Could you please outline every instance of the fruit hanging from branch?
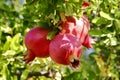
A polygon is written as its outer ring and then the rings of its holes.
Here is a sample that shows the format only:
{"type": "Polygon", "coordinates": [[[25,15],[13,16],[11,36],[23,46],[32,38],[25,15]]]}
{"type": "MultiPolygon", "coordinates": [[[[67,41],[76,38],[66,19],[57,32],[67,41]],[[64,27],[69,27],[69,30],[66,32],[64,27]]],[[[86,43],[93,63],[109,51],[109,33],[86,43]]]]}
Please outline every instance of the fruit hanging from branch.
{"type": "MultiPolygon", "coordinates": [[[[88,33],[90,29],[90,24],[88,19],[84,16],[78,18],[75,16],[66,16],[66,13],[63,11],[57,11],[59,12],[58,14],[56,13],[55,15],[51,13],[53,15],[49,17],[46,18],[50,20],[48,20],[44,22],[46,22],[48,21],[49,25],[48,24],[49,29],[51,26],[51,28],[52,29],[48,30],[38,27],[33,28],[26,34],[25,39],[25,45],[27,48],[27,52],[26,63],[30,62],[31,61],[36,57],[42,58],[46,58],[46,57],[50,56],[53,61],[59,64],[68,65],[69,65],[73,68],[77,68],[79,66],[80,62],[80,60],[79,59],[82,53],[82,45],[88,48],[90,48],[93,46],[91,45],[92,39],[88,34],[88,33]],[[54,20],[55,17],[52,16],[56,16],[60,18],[54,20]]],[[[89,6],[88,4],[84,3],[83,2],[82,7],[86,7],[89,6]]]]}
{"type": "Polygon", "coordinates": [[[88,33],[88,32],[90,29],[90,24],[88,20],[85,16],[83,16],[80,18],[79,19],[75,17],[66,16],[66,21],[65,22],[61,22],[60,27],[61,25],[62,29],[60,33],[63,34],[67,33],[75,35],[77,38],[78,40],[79,38],[80,43],[84,45],[85,47],[89,48],[93,47],[91,46],[92,40],[92,38],[89,38],[88,33]],[[89,45],[88,43],[89,41],[89,45]]]}
{"type": "Polygon", "coordinates": [[[26,35],[24,41],[27,48],[27,50],[26,63],[27,63],[33,60],[35,56],[36,57],[44,58],[49,56],[49,48],[50,40],[47,40],[46,38],[47,34],[51,31],[50,30],[46,30],[39,27],[35,27],[31,29],[26,35]]]}
{"type": "Polygon", "coordinates": [[[80,56],[82,52],[81,53],[82,49],[81,42],[80,44],[78,40],[77,42],[77,39],[74,35],[70,34],[59,34],[56,36],[55,37],[51,42],[49,47],[49,51],[51,59],[57,63],[65,65],[69,65],[74,68],[78,67],[80,63],[79,60],[80,56]]]}

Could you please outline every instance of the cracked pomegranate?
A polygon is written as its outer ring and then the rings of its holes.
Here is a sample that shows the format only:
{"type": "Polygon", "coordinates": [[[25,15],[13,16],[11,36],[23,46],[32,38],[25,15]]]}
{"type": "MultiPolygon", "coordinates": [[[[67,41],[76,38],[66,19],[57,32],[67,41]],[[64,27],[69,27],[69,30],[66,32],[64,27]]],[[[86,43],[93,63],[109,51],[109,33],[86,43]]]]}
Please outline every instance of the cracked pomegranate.
{"type": "Polygon", "coordinates": [[[60,33],[60,34],[64,34],[67,33],[75,35],[77,38],[78,40],[79,38],[80,43],[84,45],[85,47],[89,48],[93,47],[91,46],[91,42],[92,38],[89,38],[88,33],[88,32],[90,29],[90,24],[87,18],[83,16],[80,18],[79,19],[75,17],[70,17],[66,16],[66,21],[61,23],[60,26],[61,24],[62,29],[60,33]]]}
{"type": "Polygon", "coordinates": [[[51,59],[57,63],[65,65],[69,65],[74,68],[78,67],[80,62],[79,63],[79,58],[81,54],[82,49],[81,48],[81,42],[80,44],[78,40],[77,42],[77,39],[74,35],[70,34],[59,34],[56,36],[55,37],[51,42],[49,46],[50,57],[53,58],[51,59]]]}

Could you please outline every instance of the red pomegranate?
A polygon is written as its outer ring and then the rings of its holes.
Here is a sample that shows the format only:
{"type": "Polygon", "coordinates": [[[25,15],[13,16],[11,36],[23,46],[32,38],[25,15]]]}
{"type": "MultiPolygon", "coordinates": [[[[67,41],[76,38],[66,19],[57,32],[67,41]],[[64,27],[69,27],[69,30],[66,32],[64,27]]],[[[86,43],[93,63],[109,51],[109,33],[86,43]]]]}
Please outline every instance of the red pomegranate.
{"type": "Polygon", "coordinates": [[[49,31],[50,30],[46,30],[39,27],[34,27],[36,28],[32,28],[26,35],[24,40],[25,44],[25,46],[26,46],[28,51],[27,52],[27,56],[26,63],[30,62],[31,61],[36,57],[45,58],[43,57],[48,57],[49,55],[49,46],[50,40],[47,40],[46,37],[49,31]]]}
{"type": "Polygon", "coordinates": [[[90,31],[90,24],[87,18],[85,17],[84,16],[79,19],[75,17],[70,17],[66,16],[66,21],[61,23],[60,26],[61,24],[62,29],[60,33],[63,34],[67,33],[75,35],[77,38],[78,40],[79,38],[80,43],[82,43],[85,47],[90,48],[92,47],[90,47],[91,45],[91,41],[90,40],[92,39],[86,39],[86,38],[88,34],[89,29],[90,31]],[[87,42],[89,42],[89,44],[84,44],[87,42]]]}
{"type": "Polygon", "coordinates": [[[50,57],[53,58],[51,59],[57,63],[65,65],[69,65],[74,68],[78,67],[79,65],[79,58],[81,54],[81,49],[82,51],[81,47],[81,43],[78,42],[80,41],[77,41],[76,37],[74,35],[70,34],[58,34],[58,35],[54,37],[54,38],[51,42],[49,46],[50,57]]]}

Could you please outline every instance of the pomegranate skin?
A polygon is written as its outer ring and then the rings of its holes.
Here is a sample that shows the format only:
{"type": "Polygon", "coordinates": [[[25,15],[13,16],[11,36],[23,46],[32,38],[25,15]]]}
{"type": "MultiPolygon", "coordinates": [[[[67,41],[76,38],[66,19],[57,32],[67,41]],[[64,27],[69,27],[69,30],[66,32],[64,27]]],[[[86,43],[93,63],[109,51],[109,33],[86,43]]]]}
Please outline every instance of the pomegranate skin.
{"type": "Polygon", "coordinates": [[[79,19],[75,17],[70,17],[66,16],[66,22],[62,23],[61,24],[62,29],[60,33],[63,34],[67,33],[75,35],[77,38],[78,40],[79,38],[80,43],[84,45],[85,45],[85,48],[87,45],[87,49],[89,45],[89,49],[91,45],[90,40],[89,38],[89,44],[86,44],[87,40],[88,39],[84,39],[87,37],[88,33],[88,32],[90,29],[90,24],[87,18],[83,16],[79,19]]]}
{"type": "Polygon", "coordinates": [[[75,68],[79,66],[79,57],[81,56],[81,52],[82,48],[81,50],[81,45],[77,40],[75,36],[70,34],[59,34],[56,36],[55,37],[51,42],[49,46],[49,50],[51,59],[57,63],[65,65],[70,65],[70,66],[75,68]],[[76,61],[76,63],[73,62],[76,61]]]}
{"type": "MultiPolygon", "coordinates": [[[[75,31],[73,31],[77,34],[76,35],[79,39],[82,44],[84,43],[85,39],[88,34],[88,32],[90,29],[90,25],[88,19],[85,17],[83,16],[79,19],[76,18],[76,24],[75,31]]],[[[73,34],[74,34],[74,33],[73,32],[73,34]]]]}
{"type": "Polygon", "coordinates": [[[30,50],[26,51],[26,52],[24,56],[24,59],[25,63],[29,63],[30,61],[34,60],[35,56],[35,54],[30,50]]]}
{"type": "Polygon", "coordinates": [[[87,35],[83,44],[84,46],[88,48],[92,48],[91,42],[92,44],[92,38],[88,35],[87,35]]]}
{"type": "MultiPolygon", "coordinates": [[[[49,48],[50,40],[47,40],[46,37],[49,31],[50,30],[46,30],[39,27],[35,27],[31,29],[26,35],[24,40],[25,44],[26,48],[27,46],[28,53],[29,55],[29,51],[33,54],[34,54],[35,57],[39,57],[42,58],[50,56],[49,55],[49,48]]],[[[31,58],[31,56],[30,56],[27,58],[31,58]]]]}
{"type": "Polygon", "coordinates": [[[75,23],[73,24],[76,25],[76,21],[74,17],[68,16],[66,16],[67,22],[75,23]]]}
{"type": "Polygon", "coordinates": [[[74,17],[66,16],[66,21],[65,22],[61,22],[60,27],[61,25],[62,29],[60,33],[62,34],[67,33],[71,33],[72,34],[74,30],[76,23],[76,21],[74,17]]]}

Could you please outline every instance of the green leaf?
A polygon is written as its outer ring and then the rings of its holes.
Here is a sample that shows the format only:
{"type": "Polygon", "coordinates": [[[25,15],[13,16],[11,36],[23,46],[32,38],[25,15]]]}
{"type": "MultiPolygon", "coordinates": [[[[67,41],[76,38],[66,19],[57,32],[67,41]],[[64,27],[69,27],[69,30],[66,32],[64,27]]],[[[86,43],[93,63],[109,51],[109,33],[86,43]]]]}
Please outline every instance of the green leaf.
{"type": "Polygon", "coordinates": [[[12,38],[9,36],[6,37],[7,40],[4,45],[3,47],[3,51],[9,50],[10,46],[9,47],[11,40],[12,42],[12,38]]]}
{"type": "Polygon", "coordinates": [[[3,67],[2,72],[3,80],[11,80],[11,79],[10,75],[11,77],[10,72],[8,69],[8,65],[6,63],[3,67]]]}
{"type": "Polygon", "coordinates": [[[30,71],[28,69],[24,70],[24,71],[21,76],[20,79],[21,80],[27,80],[28,75],[30,71]]]}
{"type": "Polygon", "coordinates": [[[120,20],[116,19],[114,22],[117,33],[120,34],[120,20]]]}
{"type": "Polygon", "coordinates": [[[100,12],[100,16],[105,18],[109,20],[114,20],[113,16],[112,16],[108,13],[106,13],[102,11],[100,12]]]}
{"type": "Polygon", "coordinates": [[[108,68],[105,67],[103,59],[98,57],[98,56],[95,55],[94,57],[99,68],[101,72],[101,75],[105,75],[103,76],[108,75],[106,73],[106,69],[108,68]]]}
{"type": "Polygon", "coordinates": [[[93,29],[95,30],[91,30],[90,29],[89,34],[93,36],[98,36],[98,37],[103,34],[101,31],[102,30],[97,30],[93,29]]]}
{"type": "Polygon", "coordinates": [[[40,24],[40,28],[41,27],[45,29],[49,29],[53,28],[49,26],[48,22],[40,22],[39,26],[40,24]]]}
{"type": "Polygon", "coordinates": [[[59,30],[52,30],[52,31],[48,33],[47,38],[48,40],[52,40],[58,31],[59,30]]]}
{"type": "Polygon", "coordinates": [[[2,32],[7,33],[12,35],[13,34],[12,30],[9,26],[3,25],[0,29],[2,32]]]}
{"type": "Polygon", "coordinates": [[[92,23],[97,23],[98,20],[99,22],[100,18],[101,17],[94,17],[96,18],[92,19],[92,23]]]}
{"type": "Polygon", "coordinates": [[[14,0],[13,3],[15,10],[18,12],[22,9],[23,5],[22,7],[23,3],[22,4],[21,0],[14,0]]]}
{"type": "Polygon", "coordinates": [[[7,56],[12,56],[16,54],[17,53],[13,50],[8,50],[2,55],[7,56]]]}
{"type": "Polygon", "coordinates": [[[107,22],[108,21],[106,21],[101,17],[95,17],[92,21],[92,23],[96,24],[97,26],[101,26],[101,24],[104,24],[107,22]],[[104,20],[104,23],[103,22],[104,20]]]}
{"type": "Polygon", "coordinates": [[[120,18],[120,11],[117,11],[115,14],[116,17],[119,18],[120,18]]]}
{"type": "Polygon", "coordinates": [[[111,42],[111,46],[113,46],[117,45],[117,40],[115,36],[114,38],[110,38],[111,42]]]}
{"type": "Polygon", "coordinates": [[[17,33],[13,38],[11,42],[10,47],[12,50],[18,50],[20,46],[20,38],[21,34],[19,33],[17,33]]]}
{"type": "Polygon", "coordinates": [[[110,56],[112,60],[116,58],[118,56],[116,54],[112,54],[112,52],[110,56]]]}
{"type": "Polygon", "coordinates": [[[108,22],[109,24],[105,26],[108,27],[112,27],[113,25],[113,21],[108,22]]]}
{"type": "Polygon", "coordinates": [[[67,16],[69,16],[73,15],[74,9],[73,11],[74,7],[74,4],[72,2],[71,4],[69,3],[67,4],[66,5],[65,12],[67,16]]]}

